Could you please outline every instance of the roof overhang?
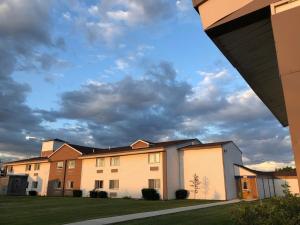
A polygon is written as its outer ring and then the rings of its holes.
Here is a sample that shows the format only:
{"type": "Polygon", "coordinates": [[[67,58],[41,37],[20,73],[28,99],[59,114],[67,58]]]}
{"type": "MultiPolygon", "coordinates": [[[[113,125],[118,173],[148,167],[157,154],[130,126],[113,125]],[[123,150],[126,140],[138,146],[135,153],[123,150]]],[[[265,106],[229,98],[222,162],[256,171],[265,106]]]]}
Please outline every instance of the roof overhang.
{"type": "Polygon", "coordinates": [[[235,68],[236,68],[249,85],[284,127],[288,125],[287,115],[285,105],[282,86],[277,62],[277,58],[271,20],[271,6],[269,5],[279,0],[233,0],[229,1],[219,0],[194,0],[193,2],[201,16],[203,26],[207,34],[235,68]]]}

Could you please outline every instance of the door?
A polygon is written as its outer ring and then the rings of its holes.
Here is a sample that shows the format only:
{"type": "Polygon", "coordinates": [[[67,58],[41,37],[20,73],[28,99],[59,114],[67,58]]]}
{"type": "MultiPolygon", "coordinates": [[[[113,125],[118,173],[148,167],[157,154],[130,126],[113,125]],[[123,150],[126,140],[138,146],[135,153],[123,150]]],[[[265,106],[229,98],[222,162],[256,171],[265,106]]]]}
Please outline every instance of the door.
{"type": "Polygon", "coordinates": [[[256,182],[256,178],[254,177],[244,177],[242,178],[241,179],[241,185],[242,199],[257,199],[257,193],[256,182]]]}

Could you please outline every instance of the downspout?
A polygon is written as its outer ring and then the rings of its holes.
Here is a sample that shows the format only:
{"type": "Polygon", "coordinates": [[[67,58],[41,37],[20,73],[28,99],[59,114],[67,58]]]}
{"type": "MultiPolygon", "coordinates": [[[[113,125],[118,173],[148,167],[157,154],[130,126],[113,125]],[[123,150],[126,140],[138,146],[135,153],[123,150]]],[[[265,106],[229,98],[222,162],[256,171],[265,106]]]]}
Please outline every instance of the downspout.
{"type": "Polygon", "coordinates": [[[66,174],[67,164],[67,160],[65,160],[64,163],[64,169],[63,180],[62,195],[63,197],[65,193],[65,182],[66,174]]]}

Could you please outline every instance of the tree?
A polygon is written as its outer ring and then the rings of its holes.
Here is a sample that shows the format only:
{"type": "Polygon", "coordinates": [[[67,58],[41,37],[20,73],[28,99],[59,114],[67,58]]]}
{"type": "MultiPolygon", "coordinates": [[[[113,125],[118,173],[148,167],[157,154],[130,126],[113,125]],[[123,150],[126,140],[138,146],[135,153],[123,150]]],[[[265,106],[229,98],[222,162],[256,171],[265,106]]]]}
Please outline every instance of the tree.
{"type": "Polygon", "coordinates": [[[190,181],[191,185],[189,185],[193,188],[192,192],[194,192],[194,199],[196,199],[196,195],[197,195],[199,188],[200,190],[200,185],[201,183],[199,179],[199,177],[196,173],[193,175],[193,179],[191,180],[190,181]]]}
{"type": "Polygon", "coordinates": [[[296,170],[292,167],[288,166],[281,168],[276,168],[275,171],[292,171],[296,170]]]}
{"type": "Polygon", "coordinates": [[[290,185],[286,182],[280,186],[283,188],[283,192],[285,197],[289,197],[293,195],[292,194],[290,190],[290,185]]]}

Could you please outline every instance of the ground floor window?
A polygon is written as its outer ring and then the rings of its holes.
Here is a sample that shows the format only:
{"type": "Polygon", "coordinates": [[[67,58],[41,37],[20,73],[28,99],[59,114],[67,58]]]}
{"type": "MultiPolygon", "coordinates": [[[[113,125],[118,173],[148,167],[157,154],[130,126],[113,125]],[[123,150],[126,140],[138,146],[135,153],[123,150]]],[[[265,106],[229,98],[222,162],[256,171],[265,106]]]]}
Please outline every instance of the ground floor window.
{"type": "Polygon", "coordinates": [[[149,179],[148,182],[148,187],[154,189],[159,189],[160,187],[160,179],[149,179]]]}
{"type": "Polygon", "coordinates": [[[68,181],[67,184],[67,188],[69,189],[73,189],[74,185],[74,182],[72,181],[68,181]]]}
{"type": "Polygon", "coordinates": [[[61,181],[59,180],[57,180],[55,181],[53,186],[55,186],[53,187],[58,189],[61,188],[61,181]]]}
{"type": "Polygon", "coordinates": [[[119,180],[110,180],[109,183],[109,189],[118,189],[119,187],[119,180]]]}
{"type": "Polygon", "coordinates": [[[103,188],[103,180],[95,180],[95,189],[99,189],[103,188]]]}
{"type": "Polygon", "coordinates": [[[33,181],[32,184],[32,188],[38,188],[38,182],[37,181],[33,181]]]}

